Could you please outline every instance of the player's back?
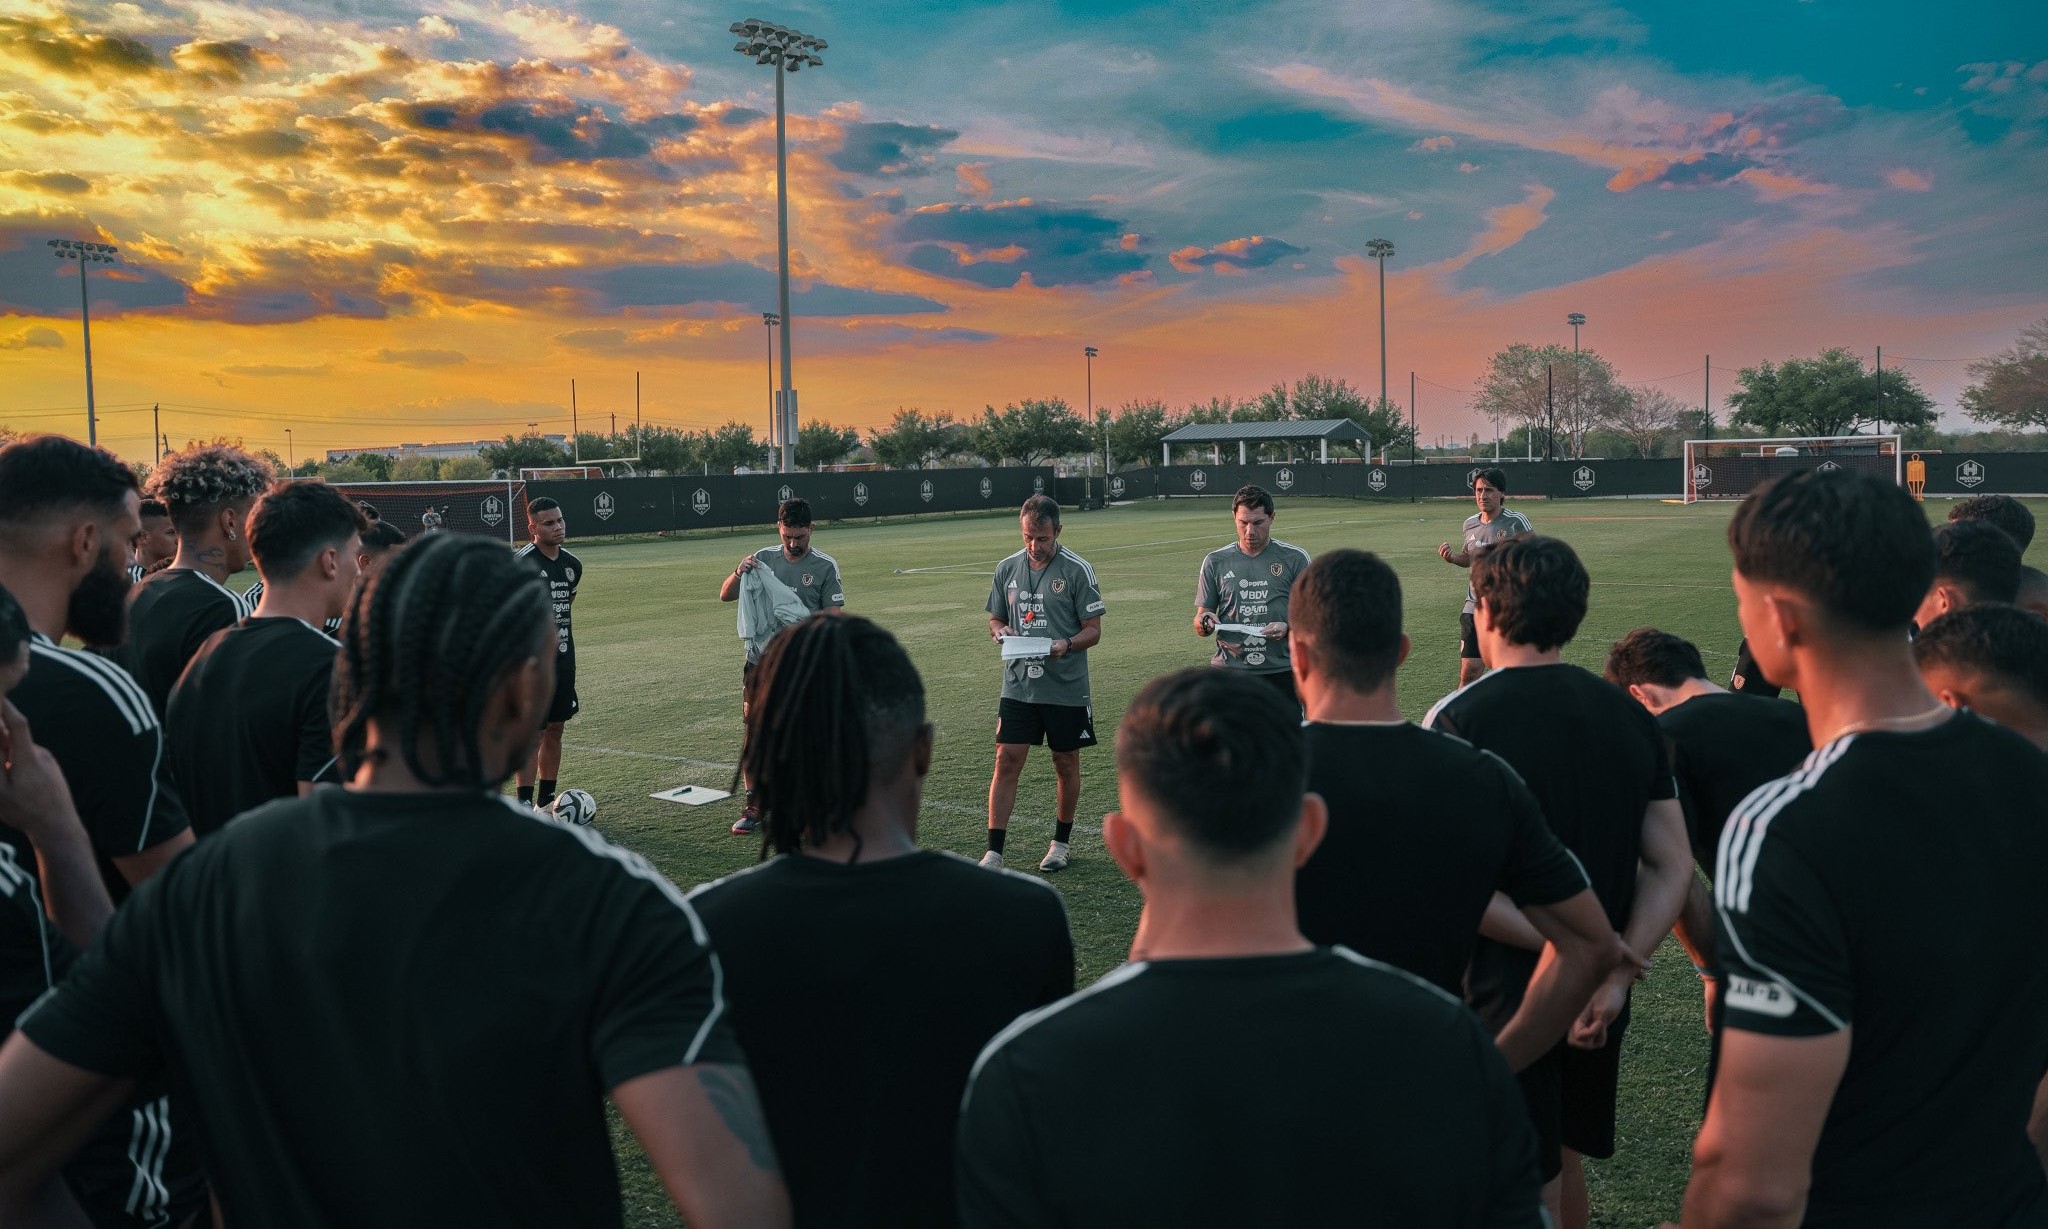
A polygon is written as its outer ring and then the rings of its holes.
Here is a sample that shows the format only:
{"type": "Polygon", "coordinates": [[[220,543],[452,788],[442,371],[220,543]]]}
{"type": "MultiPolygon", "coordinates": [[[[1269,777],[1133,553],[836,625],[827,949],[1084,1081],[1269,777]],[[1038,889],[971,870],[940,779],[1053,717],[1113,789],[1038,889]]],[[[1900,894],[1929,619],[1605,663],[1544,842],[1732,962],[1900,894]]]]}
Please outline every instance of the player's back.
{"type": "Polygon", "coordinates": [[[1856,733],[1819,748],[1794,775],[1760,788],[1732,817],[1718,853],[1716,899],[1731,967],[1724,999],[1728,1028],[1800,1036],[1852,1029],[1850,1057],[1816,1150],[1807,1226],[1903,1229],[1934,1225],[2009,1226],[2048,1224],[2048,1184],[2025,1132],[2035,1089],[2048,1069],[2048,968],[2037,948],[2048,927],[2048,896],[2039,889],[2040,868],[2048,863],[2048,830],[2039,812],[2048,790],[2048,758],[2019,736],[1964,712],[1923,733],[1856,733]]]}
{"type": "Polygon", "coordinates": [[[116,658],[148,696],[159,718],[166,713],[170,693],[189,660],[212,633],[235,624],[246,615],[248,609],[237,595],[206,574],[193,569],[169,568],[150,576],[130,591],[128,602],[129,633],[116,658]]]}
{"type": "Polygon", "coordinates": [[[1585,876],[1548,830],[1534,798],[1503,760],[1454,737],[1410,724],[1308,722],[1304,730],[1310,757],[1309,787],[1330,807],[1328,833],[1296,877],[1296,906],[1302,933],[1314,943],[1341,946],[1416,974],[1450,994],[1459,994],[1486,907],[1496,889],[1523,903],[1551,905],[1587,888],[1585,876]]]}
{"type": "Polygon", "coordinates": [[[1540,1225],[1533,1137],[1518,1089],[1490,1037],[1460,1002],[1417,979],[1339,949],[1320,948],[1300,954],[1139,962],[1110,974],[1088,990],[1018,1022],[990,1045],[980,1061],[964,1112],[960,1146],[963,1220],[968,1226],[1057,1224],[1072,1227],[1382,1224],[1450,1229],[1540,1225]],[[1047,1151],[1050,1140],[1106,1142],[1047,1151]]]}
{"type": "Polygon", "coordinates": [[[74,977],[22,1024],[52,1054],[90,1043],[112,1068],[143,1061],[132,1035],[146,1035],[204,1121],[217,1190],[230,1223],[320,1225],[618,1225],[621,1216],[602,1099],[606,1088],[657,1068],[738,1057],[722,1024],[711,953],[682,897],[638,857],[489,796],[323,791],[252,812],[177,860],[136,893],[74,977]]]}
{"type": "Polygon", "coordinates": [[[260,618],[213,634],[195,655],[172,692],[166,724],[168,755],[196,836],[215,832],[235,816],[272,800],[295,796],[297,781],[318,781],[335,764],[326,706],[338,645],[322,632],[295,618],[260,618]]]}
{"type": "Polygon", "coordinates": [[[1757,786],[1791,772],[1812,749],[1804,708],[1792,701],[1722,691],[1694,697],[1659,714],[1657,722],[1672,744],[1674,769],[1697,863],[1710,868],[1727,817],[1757,786]]]}
{"type": "Polygon", "coordinates": [[[849,865],[790,854],[695,890],[691,895],[719,953],[736,1030],[749,1056],[799,1222],[815,1226],[933,1226],[953,1223],[952,1142],[968,1071],[985,1043],[1020,1015],[1073,990],[1073,953],[1061,897],[1047,883],[1010,872],[990,872],[950,853],[925,852],[849,865]]]}

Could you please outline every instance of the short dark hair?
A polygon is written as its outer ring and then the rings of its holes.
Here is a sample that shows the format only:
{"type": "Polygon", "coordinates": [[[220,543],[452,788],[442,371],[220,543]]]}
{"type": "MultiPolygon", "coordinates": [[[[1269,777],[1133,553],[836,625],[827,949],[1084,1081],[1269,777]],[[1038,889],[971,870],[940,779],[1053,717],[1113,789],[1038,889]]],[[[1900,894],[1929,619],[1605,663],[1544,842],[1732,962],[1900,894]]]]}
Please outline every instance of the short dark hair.
{"type": "Polygon", "coordinates": [[[1978,520],[1996,525],[2010,536],[2024,552],[2030,545],[2036,530],[2035,515],[2019,500],[2007,494],[1984,494],[1960,500],[1951,507],[1946,520],[1951,523],[1978,520]]]}
{"type": "Polygon", "coordinates": [[[4,587],[0,587],[0,663],[12,664],[19,655],[23,645],[29,642],[32,632],[25,610],[14,596],[4,587]]]}
{"type": "Polygon", "coordinates": [[[1697,645],[1679,636],[1653,627],[1643,627],[1632,630],[1611,646],[1602,672],[1608,682],[1625,688],[1632,685],[1678,686],[1690,680],[1710,678],[1697,645]]]}
{"type": "Polygon", "coordinates": [[[1494,626],[1512,643],[1549,651],[1571,641],[1587,612],[1591,580],[1574,550],[1561,539],[1539,535],[1526,535],[1495,544],[1475,557],[1471,565],[1471,585],[1476,599],[1487,603],[1494,626]]]}
{"type": "Polygon", "coordinates": [[[289,581],[300,575],[323,549],[341,546],[351,535],[361,533],[369,525],[357,507],[325,481],[310,479],[281,484],[264,495],[252,509],[248,522],[250,545],[258,570],[266,585],[289,581]]]}
{"type": "Polygon", "coordinates": [[[164,457],[151,475],[147,492],[164,503],[181,535],[202,531],[206,522],[223,508],[260,497],[273,486],[274,476],[269,464],[237,447],[217,444],[196,447],[164,457]]]}
{"type": "Polygon", "coordinates": [[[1164,812],[1174,827],[1214,863],[1236,862],[1269,849],[1294,828],[1306,784],[1306,753],[1298,709],[1265,683],[1238,672],[1199,667],[1160,676],[1143,688],[1125,712],[1117,737],[1116,760],[1121,778],[1164,812]]]}
{"type": "Polygon", "coordinates": [[[1271,495],[1258,485],[1247,484],[1239,488],[1235,495],[1232,506],[1233,516],[1239,508],[1251,507],[1263,511],[1268,517],[1275,515],[1275,506],[1271,495]]]}
{"type": "Polygon", "coordinates": [[[1472,485],[1476,488],[1478,481],[1485,481],[1488,485],[1504,494],[1508,492],[1508,484],[1505,470],[1498,467],[1484,467],[1475,471],[1472,485]]]}
{"type": "Polygon", "coordinates": [[[752,680],[741,759],[763,827],[763,852],[793,853],[806,843],[819,844],[850,828],[852,818],[865,801],[876,771],[896,768],[925,724],[925,692],[920,676],[896,638],[872,621],[827,609],[778,632],[764,652],[752,680]]]}
{"type": "Polygon", "coordinates": [[[127,493],[138,489],[136,474],[109,452],[55,434],[23,438],[0,448],[0,524],[23,526],[61,511],[88,508],[107,514],[119,510],[127,493]]]}
{"type": "Polygon", "coordinates": [[[362,535],[362,547],[365,552],[375,554],[404,544],[406,540],[404,533],[388,523],[376,520],[369,520],[366,516],[366,526],[362,535]]]}
{"type": "Polygon", "coordinates": [[[380,515],[376,507],[367,500],[357,500],[358,506],[368,521],[375,523],[380,522],[380,515]]]}
{"type": "Polygon", "coordinates": [[[1949,611],[1920,630],[1912,646],[1920,665],[1946,664],[1967,672],[1989,676],[2001,685],[2021,693],[2043,708],[2048,708],[2048,622],[2021,608],[2001,603],[1987,602],[1949,611]]]}
{"type": "Polygon", "coordinates": [[[2017,599],[2021,574],[2021,550],[2012,537],[1990,520],[1963,520],[1940,525],[1932,531],[1937,554],[1936,580],[1960,584],[1972,603],[1988,601],[2011,603],[2017,599]]]}
{"type": "Polygon", "coordinates": [[[484,763],[480,746],[481,719],[492,688],[529,656],[553,643],[553,620],[547,586],[535,583],[533,567],[487,537],[434,533],[400,550],[378,577],[357,591],[343,626],[329,709],[344,777],[353,777],[367,755],[368,724],[374,719],[393,740],[379,754],[396,753],[425,785],[491,789],[502,783],[501,766],[484,763]],[[420,743],[423,731],[432,735],[434,756],[429,762],[420,743]]]}
{"type": "Polygon", "coordinates": [[[1035,494],[1024,501],[1020,509],[1020,519],[1048,524],[1056,528],[1061,525],[1061,510],[1059,505],[1052,497],[1042,494],[1035,494]]]}
{"type": "Polygon", "coordinates": [[[1399,664],[1403,606],[1401,586],[1396,572],[1374,553],[1344,547],[1319,556],[1296,579],[1289,593],[1288,620],[1298,651],[1303,647],[1346,688],[1359,692],[1374,692],[1392,676],[1399,664]]]}
{"type": "Polygon", "coordinates": [[[777,525],[793,528],[809,527],[813,525],[813,512],[807,500],[800,497],[795,497],[782,501],[777,507],[777,525]]]}
{"type": "Polygon", "coordinates": [[[1921,506],[1901,487],[1875,476],[1845,469],[1805,471],[1771,481],[1742,503],[1729,525],[1728,536],[1736,570],[1750,580],[1787,586],[1811,600],[1831,618],[1867,632],[1889,632],[1907,626],[1934,580],[1936,553],[1921,506]]]}
{"type": "Polygon", "coordinates": [[[141,500],[139,507],[139,515],[142,519],[159,518],[169,518],[169,509],[160,500],[152,499],[141,500]]]}
{"type": "Polygon", "coordinates": [[[535,522],[540,514],[547,511],[559,509],[561,506],[557,500],[546,496],[534,499],[528,504],[527,517],[529,524],[535,522]]]}

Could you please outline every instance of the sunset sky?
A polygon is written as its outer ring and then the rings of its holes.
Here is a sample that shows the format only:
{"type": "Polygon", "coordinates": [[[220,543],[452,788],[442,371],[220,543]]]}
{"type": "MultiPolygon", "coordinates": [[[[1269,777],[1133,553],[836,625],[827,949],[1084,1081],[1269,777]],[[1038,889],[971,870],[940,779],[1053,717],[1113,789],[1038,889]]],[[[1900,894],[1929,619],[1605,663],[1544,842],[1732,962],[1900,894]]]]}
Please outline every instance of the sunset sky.
{"type": "Polygon", "coordinates": [[[223,433],[300,457],[331,447],[567,430],[572,377],[588,428],[631,413],[636,370],[648,421],[688,427],[767,420],[766,310],[775,307],[773,74],[733,52],[729,22],[759,16],[829,39],[825,67],[789,79],[796,376],[804,417],[866,427],[905,405],[965,414],[1031,396],[1085,400],[1083,345],[1095,345],[1095,402],[1243,396],[1314,370],[1378,391],[1377,277],[1363,245],[1382,236],[1398,249],[1386,267],[1389,391],[1404,403],[1415,370],[1424,438],[1486,430],[1466,402],[1488,355],[1513,341],[1570,344],[1569,311],[1629,384],[1653,384],[1697,404],[1708,353],[1718,402],[1740,366],[1845,346],[1907,368],[1956,424],[1963,361],[1997,350],[2048,309],[2048,6],[2012,0],[1940,7],[1888,0],[1700,4],[1306,0],[1182,5],[1041,0],[768,4],[591,0],[568,4],[0,0],[0,425],[84,434],[77,267],[52,258],[51,237],[118,243],[124,263],[92,274],[94,364],[103,443],[147,457],[153,402],[173,445],[223,433]]]}

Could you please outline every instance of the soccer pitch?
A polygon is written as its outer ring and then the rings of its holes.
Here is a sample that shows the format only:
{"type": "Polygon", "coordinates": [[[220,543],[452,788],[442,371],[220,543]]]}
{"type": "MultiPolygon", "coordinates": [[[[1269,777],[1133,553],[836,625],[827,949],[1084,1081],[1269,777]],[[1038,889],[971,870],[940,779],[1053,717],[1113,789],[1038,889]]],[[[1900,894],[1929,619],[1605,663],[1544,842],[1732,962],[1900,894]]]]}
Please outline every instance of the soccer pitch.
{"type": "MultiPolygon", "coordinates": [[[[766,529],[678,540],[577,539],[595,525],[571,521],[569,546],[587,565],[574,612],[582,714],[567,726],[561,786],[588,789],[599,801],[598,830],[644,855],[685,890],[755,862],[758,840],[729,835],[739,799],[694,808],[650,799],[649,794],[687,783],[729,789],[739,746],[740,647],[734,606],[717,602],[718,586],[743,555],[775,541],[766,529]]],[[[1211,645],[1190,630],[1197,570],[1204,553],[1233,540],[1229,500],[1205,497],[1069,513],[1061,541],[1094,565],[1107,601],[1102,644],[1088,653],[1099,747],[1083,753],[1083,794],[1071,868],[1052,878],[1066,899],[1084,987],[1122,961],[1138,918],[1139,897],[1100,848],[1100,815],[1116,805],[1113,738],[1126,703],[1154,675],[1205,662],[1211,645]]],[[[813,545],[839,561],[850,611],[876,619],[901,639],[923,676],[938,743],[921,822],[921,844],[980,856],[1001,673],[983,612],[995,563],[1021,547],[1013,516],[820,525],[813,545]]],[[[1592,575],[1591,610],[1566,659],[1597,671],[1611,642],[1636,626],[1657,625],[1697,642],[1718,681],[1725,681],[1739,637],[1724,532],[1733,504],[1680,507],[1649,501],[1513,501],[1541,532],[1571,541],[1592,575]]],[[[1637,993],[1624,1058],[1616,1159],[1588,1164],[1596,1225],[1639,1226],[1677,1217],[1702,1104],[1706,1049],[1698,982],[1682,953],[1669,941],[1637,993]]],[[[1373,550],[1400,572],[1413,653],[1399,673],[1402,711],[1415,720],[1456,684],[1458,619],[1467,573],[1436,558],[1437,543],[1458,540],[1469,502],[1394,504],[1281,499],[1273,534],[1314,554],[1341,546],[1373,550]]],[[[1028,763],[1011,827],[1010,865],[1030,871],[1052,835],[1053,785],[1049,756],[1039,748],[1028,763]]],[[[679,1223],[630,1136],[615,1123],[630,1226],[679,1223]]],[[[1445,783],[1449,814],[1457,783],[1445,783]]]]}

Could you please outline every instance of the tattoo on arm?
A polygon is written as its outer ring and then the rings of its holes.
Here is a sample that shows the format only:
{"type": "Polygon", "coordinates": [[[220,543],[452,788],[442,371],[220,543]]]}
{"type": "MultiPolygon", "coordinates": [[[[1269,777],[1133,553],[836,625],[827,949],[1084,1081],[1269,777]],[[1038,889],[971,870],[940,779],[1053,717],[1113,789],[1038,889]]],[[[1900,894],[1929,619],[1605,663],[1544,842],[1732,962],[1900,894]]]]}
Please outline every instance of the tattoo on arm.
{"type": "Polygon", "coordinates": [[[752,1163],[759,1169],[771,1173],[779,1173],[779,1162],[762,1114],[756,1087],[750,1073],[743,1067],[731,1065],[700,1065],[696,1070],[700,1084],[730,1133],[744,1146],[752,1163]]]}

